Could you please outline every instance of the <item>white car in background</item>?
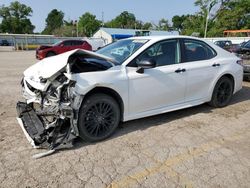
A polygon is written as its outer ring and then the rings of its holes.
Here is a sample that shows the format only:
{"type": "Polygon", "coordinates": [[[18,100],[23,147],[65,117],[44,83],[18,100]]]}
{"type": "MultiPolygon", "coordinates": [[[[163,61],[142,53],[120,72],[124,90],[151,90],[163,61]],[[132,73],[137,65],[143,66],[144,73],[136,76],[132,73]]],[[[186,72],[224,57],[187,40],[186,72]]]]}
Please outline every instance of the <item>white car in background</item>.
{"type": "Polygon", "coordinates": [[[207,102],[214,107],[223,107],[228,105],[233,95],[242,88],[243,71],[242,62],[239,58],[232,54],[211,43],[195,38],[183,36],[150,36],[148,37],[137,37],[121,40],[111,44],[95,52],[80,50],[74,50],[57,56],[44,59],[26,70],[22,82],[23,94],[25,102],[17,102],[18,120],[25,134],[33,146],[38,147],[54,149],[78,136],[89,142],[100,141],[110,136],[121,122],[136,119],[194,106],[207,102]]]}

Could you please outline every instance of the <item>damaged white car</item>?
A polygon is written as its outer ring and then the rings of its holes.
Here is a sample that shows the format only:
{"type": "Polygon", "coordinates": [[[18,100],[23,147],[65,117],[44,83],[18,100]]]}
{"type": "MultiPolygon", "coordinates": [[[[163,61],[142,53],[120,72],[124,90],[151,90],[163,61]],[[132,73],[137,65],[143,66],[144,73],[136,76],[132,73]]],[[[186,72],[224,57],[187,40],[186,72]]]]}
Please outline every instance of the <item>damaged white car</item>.
{"type": "Polygon", "coordinates": [[[33,146],[45,148],[54,149],[78,136],[89,142],[100,141],[110,136],[115,130],[120,122],[126,121],[198,105],[207,102],[216,107],[223,107],[230,103],[231,96],[242,88],[243,69],[239,58],[215,45],[196,38],[177,36],[147,37],[138,37],[121,40],[105,47],[95,52],[80,50],[75,50],[56,56],[47,58],[28,68],[25,72],[21,83],[25,102],[17,102],[18,120],[25,134],[33,146]]]}

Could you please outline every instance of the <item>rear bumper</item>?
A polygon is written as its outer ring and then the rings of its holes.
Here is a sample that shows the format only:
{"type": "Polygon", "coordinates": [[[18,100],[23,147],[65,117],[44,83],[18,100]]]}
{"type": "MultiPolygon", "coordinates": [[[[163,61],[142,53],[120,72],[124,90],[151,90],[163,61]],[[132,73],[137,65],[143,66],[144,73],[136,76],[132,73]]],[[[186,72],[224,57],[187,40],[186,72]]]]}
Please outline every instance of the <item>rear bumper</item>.
{"type": "Polygon", "coordinates": [[[45,140],[42,139],[45,131],[44,126],[42,122],[35,112],[33,108],[29,105],[25,103],[21,102],[18,102],[16,107],[17,111],[17,115],[18,115],[17,119],[19,124],[23,131],[27,139],[31,144],[32,146],[36,148],[45,140]]]}

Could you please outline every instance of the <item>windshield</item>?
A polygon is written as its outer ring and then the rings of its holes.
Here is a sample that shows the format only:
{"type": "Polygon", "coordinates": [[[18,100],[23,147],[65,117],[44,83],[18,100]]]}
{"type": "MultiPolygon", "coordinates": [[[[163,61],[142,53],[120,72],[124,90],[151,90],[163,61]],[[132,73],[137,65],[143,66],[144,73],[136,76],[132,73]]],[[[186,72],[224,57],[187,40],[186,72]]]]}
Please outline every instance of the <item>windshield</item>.
{"type": "Polygon", "coordinates": [[[63,41],[58,41],[56,42],[51,46],[57,46],[63,41]]]}
{"type": "Polygon", "coordinates": [[[127,39],[125,40],[121,40],[113,43],[105,47],[104,47],[97,51],[97,53],[104,55],[113,59],[120,65],[130,56],[134,53],[148,41],[149,40],[141,39],[127,39]]]}

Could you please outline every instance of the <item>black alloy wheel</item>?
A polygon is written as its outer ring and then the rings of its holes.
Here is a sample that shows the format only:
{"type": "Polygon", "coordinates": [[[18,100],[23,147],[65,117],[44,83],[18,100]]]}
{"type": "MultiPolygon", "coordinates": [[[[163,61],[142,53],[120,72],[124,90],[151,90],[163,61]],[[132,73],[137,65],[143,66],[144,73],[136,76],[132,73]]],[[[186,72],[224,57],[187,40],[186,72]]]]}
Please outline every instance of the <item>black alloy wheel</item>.
{"type": "Polygon", "coordinates": [[[80,134],[80,137],[89,142],[94,142],[102,140],[108,137],[114,132],[118,125],[120,120],[120,111],[119,106],[115,100],[111,97],[105,94],[96,94],[87,98],[83,103],[79,113],[78,126],[80,134]]]}
{"type": "Polygon", "coordinates": [[[232,97],[233,93],[233,82],[227,77],[222,77],[217,83],[214,89],[212,99],[209,104],[214,107],[224,107],[228,105],[232,97]]]}

